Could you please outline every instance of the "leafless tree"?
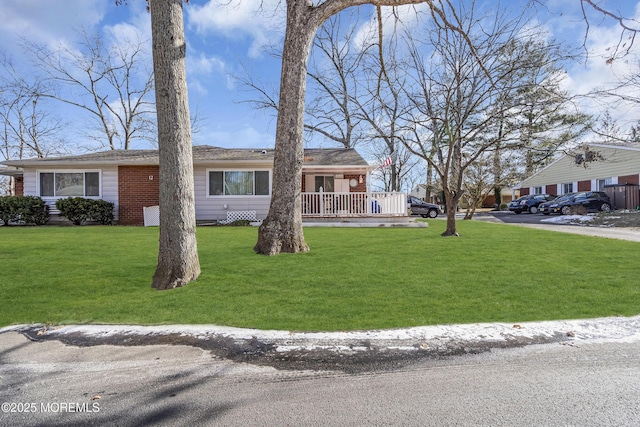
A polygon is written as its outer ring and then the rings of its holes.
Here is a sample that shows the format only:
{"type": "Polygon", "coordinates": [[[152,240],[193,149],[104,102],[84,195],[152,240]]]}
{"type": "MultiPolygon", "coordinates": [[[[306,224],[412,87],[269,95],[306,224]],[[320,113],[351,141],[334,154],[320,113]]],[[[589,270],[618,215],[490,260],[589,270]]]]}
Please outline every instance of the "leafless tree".
{"type": "MultiPolygon", "coordinates": [[[[479,204],[489,196],[495,187],[494,175],[491,166],[492,160],[490,155],[484,155],[479,158],[465,170],[465,176],[463,182],[464,199],[466,199],[467,206],[464,219],[472,219],[474,213],[479,204]]],[[[498,199],[495,203],[501,203],[498,199]]]]}
{"type": "MultiPolygon", "coordinates": [[[[309,80],[304,125],[305,137],[312,138],[317,136],[341,147],[352,148],[362,139],[361,135],[355,133],[359,122],[354,113],[352,101],[356,87],[357,74],[361,52],[354,52],[352,40],[357,29],[357,22],[344,18],[339,14],[329,19],[318,30],[311,50],[307,73],[309,80]],[[343,20],[348,22],[344,29],[343,20]]],[[[260,81],[245,67],[242,75],[233,76],[250,94],[249,98],[240,102],[252,105],[255,109],[267,111],[275,117],[278,113],[278,100],[279,88],[270,86],[268,82],[260,81]]],[[[282,60],[280,49],[269,45],[264,51],[270,56],[282,60]]]]}
{"type": "Polygon", "coordinates": [[[347,24],[343,24],[342,14],[338,14],[329,19],[319,30],[314,41],[308,73],[310,80],[310,97],[306,110],[305,129],[312,134],[317,134],[330,141],[346,148],[353,148],[359,142],[367,138],[362,132],[358,132],[360,120],[354,100],[357,100],[358,78],[362,60],[363,51],[355,48],[354,41],[359,22],[353,14],[348,14],[347,24]]]}
{"type": "MultiPolygon", "coordinates": [[[[467,170],[477,164],[486,153],[494,150],[499,139],[495,132],[496,124],[499,120],[511,114],[519,99],[514,95],[527,85],[522,76],[522,69],[532,66],[527,55],[506,55],[514,40],[521,40],[526,33],[526,21],[519,17],[510,16],[503,10],[495,9],[492,15],[477,16],[474,2],[459,2],[455,9],[456,13],[452,18],[463,31],[452,31],[448,28],[432,28],[429,46],[432,51],[428,61],[417,47],[418,43],[410,38],[409,49],[411,53],[410,73],[416,80],[412,91],[407,93],[413,104],[408,125],[408,136],[405,140],[407,147],[430,164],[439,176],[444,194],[447,214],[447,225],[443,236],[457,235],[455,216],[458,204],[464,193],[465,176],[469,175],[467,170]]],[[[500,140],[514,142],[516,135],[513,131],[501,133],[500,140]]]]}
{"type": "Polygon", "coordinates": [[[144,39],[121,41],[110,46],[106,45],[102,37],[81,31],[81,43],[77,46],[64,46],[53,49],[24,40],[23,45],[27,52],[31,54],[36,65],[46,76],[46,81],[57,90],[33,94],[42,98],[51,98],[75,107],[89,114],[95,125],[91,132],[86,131],[88,137],[112,149],[129,149],[136,140],[155,143],[154,105],[150,98],[153,91],[153,73],[149,64],[145,59],[145,50],[148,44],[144,39]]]}
{"type": "Polygon", "coordinates": [[[622,15],[618,9],[614,9],[606,6],[600,1],[588,0],[579,0],[582,8],[582,12],[583,20],[586,26],[583,45],[586,50],[586,43],[590,35],[592,19],[589,10],[593,10],[601,18],[610,19],[616,22],[619,26],[621,31],[618,42],[614,48],[610,50],[610,55],[606,62],[611,63],[619,57],[629,53],[636,40],[636,37],[640,31],[640,22],[636,19],[622,15]]]}
{"type": "MultiPolygon", "coordinates": [[[[2,56],[0,60],[0,120],[2,124],[2,129],[0,133],[0,160],[20,159],[33,157],[42,158],[52,153],[58,154],[64,151],[64,141],[61,136],[62,126],[61,120],[57,119],[46,109],[42,108],[42,99],[35,94],[46,91],[45,85],[36,78],[31,81],[21,73],[17,71],[6,57],[2,56]]],[[[11,178],[6,184],[7,188],[13,188],[13,183],[11,178]]]]}
{"type": "Polygon", "coordinates": [[[306,78],[309,53],[317,30],[330,17],[349,7],[367,4],[379,6],[395,6],[424,3],[428,4],[434,14],[440,14],[442,8],[449,4],[449,0],[327,0],[318,2],[295,0],[286,0],[286,30],[282,58],[282,64],[274,160],[273,189],[269,212],[259,229],[258,240],[254,248],[258,254],[273,255],[283,252],[305,252],[309,249],[305,241],[302,229],[301,196],[303,153],[304,106],[306,88],[306,78]]]}

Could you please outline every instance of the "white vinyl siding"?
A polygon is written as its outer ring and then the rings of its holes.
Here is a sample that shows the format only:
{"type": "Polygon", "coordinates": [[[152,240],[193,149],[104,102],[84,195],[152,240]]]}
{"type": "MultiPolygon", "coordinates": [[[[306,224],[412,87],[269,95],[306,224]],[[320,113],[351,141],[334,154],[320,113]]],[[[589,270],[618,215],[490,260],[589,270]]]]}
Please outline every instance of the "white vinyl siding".
{"type": "MultiPolygon", "coordinates": [[[[228,211],[239,211],[254,210],[258,219],[264,219],[267,215],[269,208],[271,196],[226,196],[222,195],[216,196],[208,196],[208,171],[219,170],[226,169],[207,166],[196,166],[194,168],[195,202],[196,208],[196,219],[199,221],[208,221],[226,219],[228,211]]],[[[262,166],[253,168],[251,170],[268,170],[262,166]]],[[[269,168],[269,174],[271,178],[271,171],[269,168]]],[[[245,171],[249,168],[243,168],[245,171]]]]}
{"type": "Polygon", "coordinates": [[[119,206],[118,179],[118,166],[110,166],[102,168],[102,199],[109,202],[114,203],[114,215],[116,222],[118,219],[119,206]]]}
{"type": "Polygon", "coordinates": [[[594,144],[591,148],[601,153],[604,159],[589,163],[586,168],[584,165],[576,165],[574,158],[570,156],[565,156],[556,161],[532,176],[522,181],[521,186],[525,188],[541,186],[552,184],[567,183],[597,179],[604,177],[614,177],[632,175],[638,175],[640,172],[640,149],[635,148],[608,146],[598,146],[594,144]]]}

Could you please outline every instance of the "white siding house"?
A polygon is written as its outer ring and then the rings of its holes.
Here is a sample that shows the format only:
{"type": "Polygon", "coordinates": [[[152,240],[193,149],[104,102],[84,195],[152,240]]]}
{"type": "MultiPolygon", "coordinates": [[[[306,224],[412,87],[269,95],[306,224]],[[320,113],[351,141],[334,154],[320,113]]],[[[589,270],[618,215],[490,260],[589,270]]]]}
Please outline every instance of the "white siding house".
{"type": "MultiPolygon", "coordinates": [[[[104,152],[64,157],[7,161],[2,163],[19,170],[23,180],[23,195],[41,196],[50,206],[52,214],[56,214],[55,203],[57,199],[74,196],[101,199],[114,203],[116,220],[121,224],[136,225],[144,223],[144,208],[157,206],[159,201],[159,179],[158,152],[154,150],[114,150],[104,152]]],[[[224,220],[230,212],[255,211],[256,218],[261,219],[267,216],[271,200],[274,150],[246,149],[229,149],[207,146],[193,146],[193,153],[196,218],[199,222],[224,220]]],[[[406,195],[399,193],[370,193],[367,185],[372,167],[353,149],[305,149],[302,183],[304,217],[326,217],[407,216],[406,195]]],[[[11,169],[12,176],[17,174],[16,169],[11,169]]]]}

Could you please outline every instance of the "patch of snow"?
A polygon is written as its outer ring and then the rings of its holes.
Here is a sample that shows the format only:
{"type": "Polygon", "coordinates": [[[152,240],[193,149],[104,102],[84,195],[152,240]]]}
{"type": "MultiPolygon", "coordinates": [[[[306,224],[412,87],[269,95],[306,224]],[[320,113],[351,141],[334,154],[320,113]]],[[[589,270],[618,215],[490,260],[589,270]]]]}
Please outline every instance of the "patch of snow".
{"type": "MultiPolygon", "coordinates": [[[[640,316],[633,317],[614,317],[597,319],[533,322],[525,322],[518,324],[494,323],[426,326],[400,329],[334,332],[300,332],[273,330],[248,329],[210,325],[176,325],[154,326],[119,325],[73,325],[49,328],[43,325],[38,334],[55,335],[78,334],[99,338],[118,335],[127,336],[182,335],[204,340],[214,337],[224,337],[236,340],[255,340],[276,345],[276,351],[289,351],[303,349],[331,349],[338,352],[357,352],[366,351],[369,346],[363,346],[364,342],[395,349],[403,348],[415,350],[415,344],[422,344],[423,348],[437,348],[452,343],[479,342],[503,342],[515,339],[566,336],[574,340],[592,340],[603,341],[616,340],[635,341],[640,340],[640,316]]],[[[0,333],[33,329],[35,325],[15,325],[0,329],[0,333]]]]}
{"type": "Polygon", "coordinates": [[[562,215],[541,220],[540,222],[560,224],[582,223],[594,221],[595,215],[591,214],[589,215],[562,215]]]}

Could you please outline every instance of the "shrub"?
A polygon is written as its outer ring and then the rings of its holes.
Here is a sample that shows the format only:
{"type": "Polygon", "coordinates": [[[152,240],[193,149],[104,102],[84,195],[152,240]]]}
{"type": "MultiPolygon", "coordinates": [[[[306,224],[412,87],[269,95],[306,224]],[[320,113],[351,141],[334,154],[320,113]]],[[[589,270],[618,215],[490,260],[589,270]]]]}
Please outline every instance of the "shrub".
{"type": "Polygon", "coordinates": [[[56,208],[60,211],[60,215],[68,219],[75,225],[82,225],[88,218],[88,200],[80,197],[69,197],[71,198],[60,199],[56,201],[56,208]]]}
{"type": "Polygon", "coordinates": [[[0,198],[0,218],[6,226],[11,222],[14,223],[20,222],[26,224],[44,225],[49,219],[49,206],[40,197],[32,196],[5,196],[0,198]]]}
{"type": "Polygon", "coordinates": [[[508,205],[504,203],[502,203],[501,205],[500,203],[499,210],[502,211],[508,210],[508,205]]]}
{"type": "Polygon", "coordinates": [[[80,197],[69,197],[71,198],[60,199],[56,201],[56,207],[60,212],[61,215],[69,220],[75,225],[81,225],[88,220],[97,222],[104,225],[111,224],[113,219],[113,212],[114,204],[103,200],[97,200],[87,199],[80,197]]]}
{"type": "Polygon", "coordinates": [[[90,200],[89,209],[89,217],[90,219],[103,225],[111,225],[114,218],[113,209],[114,211],[114,204],[110,202],[103,200],[90,200]]]}

